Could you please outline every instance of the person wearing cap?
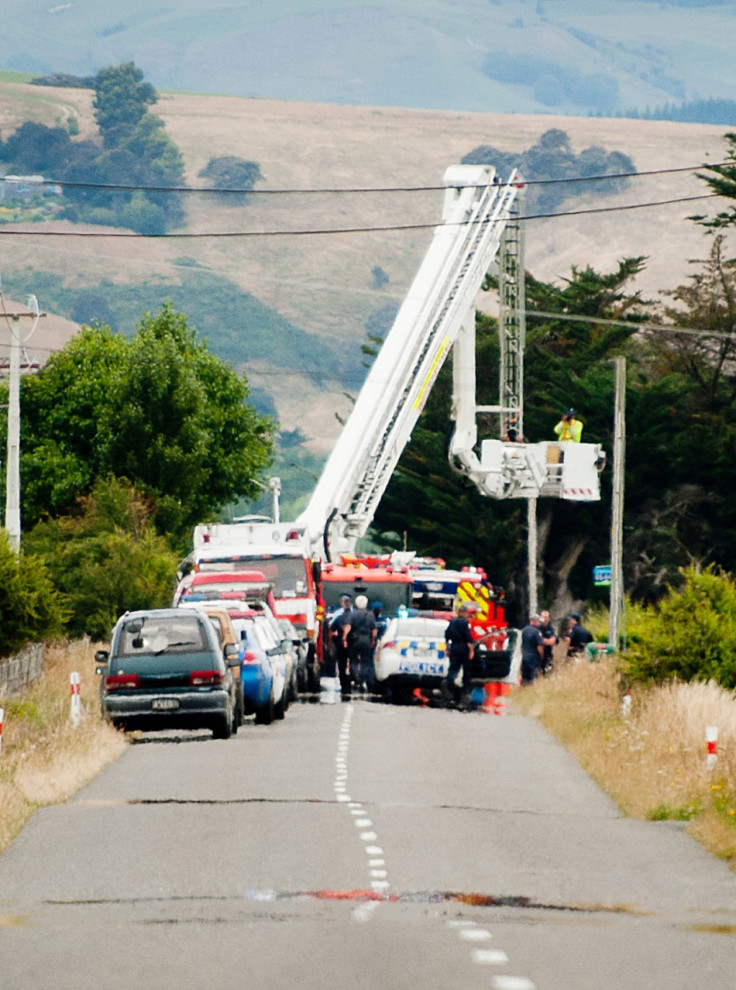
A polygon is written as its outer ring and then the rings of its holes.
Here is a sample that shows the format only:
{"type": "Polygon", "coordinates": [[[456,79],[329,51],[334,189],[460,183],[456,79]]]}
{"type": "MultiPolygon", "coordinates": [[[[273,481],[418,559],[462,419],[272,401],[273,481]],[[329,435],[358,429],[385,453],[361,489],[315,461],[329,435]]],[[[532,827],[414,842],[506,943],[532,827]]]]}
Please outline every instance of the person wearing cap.
{"type": "MultiPolygon", "coordinates": [[[[352,599],[344,594],[340,599],[340,609],[332,618],[329,629],[333,655],[336,661],[341,691],[343,699],[350,697],[350,680],[348,671],[349,655],[348,641],[351,627],[352,599]]],[[[334,677],[334,661],[332,675],[334,677]]]]}
{"type": "Polygon", "coordinates": [[[351,611],[349,630],[351,640],[349,647],[350,669],[351,678],[356,689],[361,690],[364,685],[367,694],[374,694],[375,688],[374,652],[377,633],[377,623],[374,614],[368,607],[368,598],[362,594],[355,597],[355,609],[351,611]]]}
{"type": "Polygon", "coordinates": [[[472,663],[474,655],[474,646],[472,632],[468,619],[468,615],[471,610],[468,602],[462,602],[458,609],[458,614],[450,620],[445,632],[445,637],[449,659],[448,671],[441,685],[441,691],[445,702],[458,701],[455,682],[458,672],[462,669],[462,683],[463,701],[469,706],[472,693],[472,663]]]}
{"type": "Polygon", "coordinates": [[[580,443],[583,426],[582,422],[576,418],[576,412],[574,408],[568,408],[554,428],[554,433],[561,442],[571,442],[580,443]]]}
{"type": "Polygon", "coordinates": [[[593,642],[594,638],[591,632],[581,624],[580,614],[574,613],[568,617],[568,628],[565,637],[567,644],[567,657],[579,662],[583,655],[587,644],[593,642]]]}
{"type": "Polygon", "coordinates": [[[544,649],[542,633],[540,628],[542,621],[540,615],[534,614],[529,617],[528,624],[522,629],[521,638],[521,650],[522,654],[521,665],[521,676],[522,684],[532,683],[540,673],[543,663],[544,649]]]}
{"type": "Polygon", "coordinates": [[[377,630],[376,641],[380,640],[387,628],[388,622],[382,613],[383,605],[381,601],[373,601],[370,606],[376,620],[377,626],[377,630]]]}

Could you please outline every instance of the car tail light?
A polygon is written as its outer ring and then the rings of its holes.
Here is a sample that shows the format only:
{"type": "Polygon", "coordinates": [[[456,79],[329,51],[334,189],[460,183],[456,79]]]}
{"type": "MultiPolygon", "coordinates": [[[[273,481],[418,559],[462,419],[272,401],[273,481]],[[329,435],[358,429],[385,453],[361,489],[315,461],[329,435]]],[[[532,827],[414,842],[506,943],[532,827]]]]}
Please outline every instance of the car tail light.
{"type": "Polygon", "coordinates": [[[223,672],[216,670],[205,670],[201,671],[191,671],[189,676],[191,686],[205,686],[222,685],[224,678],[223,672]]]}
{"type": "Polygon", "coordinates": [[[138,688],[140,684],[140,677],[136,674],[126,674],[122,675],[110,675],[105,678],[105,688],[108,692],[118,690],[134,688],[138,688]]]}
{"type": "Polygon", "coordinates": [[[258,654],[251,650],[245,652],[242,663],[245,664],[251,664],[258,663],[259,659],[258,654]]]}

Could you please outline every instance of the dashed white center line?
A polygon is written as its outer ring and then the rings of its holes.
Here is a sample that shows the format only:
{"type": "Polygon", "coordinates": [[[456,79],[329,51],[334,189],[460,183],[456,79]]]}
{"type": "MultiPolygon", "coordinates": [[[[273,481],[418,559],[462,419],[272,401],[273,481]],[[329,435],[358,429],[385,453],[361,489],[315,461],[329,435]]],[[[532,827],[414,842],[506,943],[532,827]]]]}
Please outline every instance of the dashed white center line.
{"type": "Polygon", "coordinates": [[[473,961],[478,964],[497,965],[505,965],[509,960],[507,955],[503,950],[493,949],[476,949],[473,953],[473,961]]]}
{"type": "Polygon", "coordinates": [[[459,931],[460,938],[467,941],[483,941],[491,939],[491,933],[484,929],[478,928],[464,928],[459,931]]]}
{"type": "MultiPolygon", "coordinates": [[[[481,942],[488,941],[493,937],[491,932],[479,926],[476,922],[465,919],[456,919],[446,921],[447,926],[456,930],[460,939],[469,942],[481,942]]],[[[536,985],[528,977],[509,975],[495,975],[491,982],[491,990],[536,990],[536,985]]],[[[472,954],[472,960],[476,965],[505,966],[510,961],[507,953],[501,949],[475,948],[472,954]]]]}
{"type": "MultiPolygon", "coordinates": [[[[363,830],[359,832],[360,838],[365,845],[365,851],[368,862],[371,889],[377,894],[385,892],[390,886],[384,860],[382,847],[374,844],[377,839],[377,832],[373,830],[373,822],[367,815],[361,802],[353,801],[347,793],[347,783],[349,774],[347,757],[349,748],[351,720],[353,716],[353,708],[352,703],[345,711],[339,737],[338,749],[335,761],[335,774],[333,785],[335,800],[346,804],[357,828],[363,830]]],[[[358,905],[353,911],[353,918],[357,921],[366,923],[382,901],[376,900],[358,905]]]]}

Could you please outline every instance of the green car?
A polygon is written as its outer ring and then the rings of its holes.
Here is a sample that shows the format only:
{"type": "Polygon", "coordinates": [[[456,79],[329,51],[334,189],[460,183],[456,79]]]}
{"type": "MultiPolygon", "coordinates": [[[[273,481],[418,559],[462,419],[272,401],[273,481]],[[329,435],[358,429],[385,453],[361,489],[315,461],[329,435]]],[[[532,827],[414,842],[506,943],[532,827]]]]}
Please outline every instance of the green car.
{"type": "Polygon", "coordinates": [[[200,611],[169,608],[125,613],[118,621],[113,631],[110,651],[99,651],[96,655],[98,673],[102,674],[101,701],[103,714],[117,727],[125,729],[157,730],[167,728],[195,729],[205,727],[210,729],[216,738],[226,739],[237,730],[239,717],[237,694],[240,660],[236,645],[221,647],[211,620],[200,611]]]}

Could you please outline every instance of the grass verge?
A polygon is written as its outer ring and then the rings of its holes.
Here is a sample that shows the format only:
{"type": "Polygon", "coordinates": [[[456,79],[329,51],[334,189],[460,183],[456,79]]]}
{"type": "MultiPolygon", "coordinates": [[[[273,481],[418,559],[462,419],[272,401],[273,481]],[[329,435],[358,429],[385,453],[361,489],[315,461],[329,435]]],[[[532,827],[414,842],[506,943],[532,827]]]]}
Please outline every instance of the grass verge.
{"type": "Polygon", "coordinates": [[[21,694],[0,699],[0,705],[5,711],[0,760],[0,852],[16,836],[37,808],[64,801],[92,779],[104,766],[118,758],[126,748],[125,737],[102,720],[99,707],[97,678],[94,674],[94,647],[86,641],[48,647],[44,676],[21,694]],[[75,729],[70,717],[70,673],[80,672],[82,708],[82,718],[75,729]]]}
{"type": "Polygon", "coordinates": [[[644,820],[687,820],[687,831],[710,852],[727,861],[736,873],[736,695],[712,683],[672,683],[651,687],[633,687],[630,715],[623,714],[621,681],[615,656],[596,661],[563,666],[551,675],[515,693],[513,707],[537,718],[572,754],[627,815],[644,820]],[[711,770],[707,767],[706,726],[718,727],[717,761],[711,770]]]}

